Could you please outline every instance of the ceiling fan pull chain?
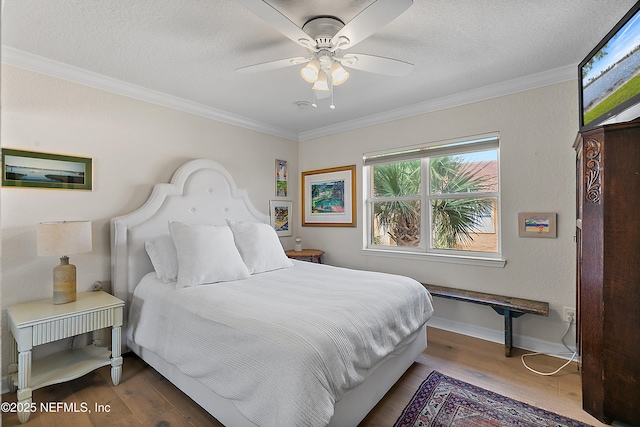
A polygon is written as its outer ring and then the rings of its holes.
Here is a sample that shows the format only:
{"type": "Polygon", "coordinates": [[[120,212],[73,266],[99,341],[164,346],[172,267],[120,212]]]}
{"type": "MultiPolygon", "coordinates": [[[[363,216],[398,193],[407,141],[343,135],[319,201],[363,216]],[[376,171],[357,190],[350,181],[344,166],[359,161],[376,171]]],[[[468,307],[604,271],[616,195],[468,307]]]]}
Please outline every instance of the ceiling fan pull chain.
{"type": "Polygon", "coordinates": [[[334,100],[334,90],[333,82],[331,82],[330,90],[331,92],[331,105],[329,107],[331,110],[335,109],[334,100]]]}

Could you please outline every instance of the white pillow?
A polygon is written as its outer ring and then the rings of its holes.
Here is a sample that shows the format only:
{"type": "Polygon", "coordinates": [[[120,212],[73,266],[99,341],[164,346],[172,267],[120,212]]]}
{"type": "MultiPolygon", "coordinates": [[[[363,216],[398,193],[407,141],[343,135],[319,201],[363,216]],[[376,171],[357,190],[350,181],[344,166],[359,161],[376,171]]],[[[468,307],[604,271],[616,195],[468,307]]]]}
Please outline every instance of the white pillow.
{"type": "Polygon", "coordinates": [[[179,267],[178,272],[176,288],[195,286],[203,284],[244,279],[248,278],[250,275],[234,243],[233,234],[228,226],[196,225],[177,222],[170,222],[169,227],[176,248],[179,267]]]}
{"type": "Polygon", "coordinates": [[[275,230],[269,224],[235,221],[227,221],[232,231],[236,246],[249,272],[253,274],[294,266],[292,262],[286,255],[275,230]]]}
{"type": "Polygon", "coordinates": [[[168,234],[159,237],[150,241],[145,242],[145,249],[151,261],[157,276],[160,279],[165,283],[177,280],[178,270],[178,260],[175,246],[172,237],[168,234]]]}

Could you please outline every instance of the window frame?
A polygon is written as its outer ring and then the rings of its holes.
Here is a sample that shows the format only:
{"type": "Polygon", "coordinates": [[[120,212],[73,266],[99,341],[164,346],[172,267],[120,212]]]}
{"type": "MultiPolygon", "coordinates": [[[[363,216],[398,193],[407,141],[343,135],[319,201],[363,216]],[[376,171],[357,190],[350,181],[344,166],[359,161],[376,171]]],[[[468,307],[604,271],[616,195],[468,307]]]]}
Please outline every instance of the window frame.
{"type": "Polygon", "coordinates": [[[416,146],[399,148],[363,154],[363,224],[365,225],[363,233],[363,252],[369,255],[419,258],[447,262],[502,267],[507,263],[502,258],[502,230],[500,170],[500,148],[499,133],[494,133],[435,142],[416,146]],[[436,199],[445,199],[474,198],[472,197],[496,198],[496,218],[497,252],[487,252],[451,249],[439,249],[433,247],[433,239],[432,226],[433,218],[432,201],[436,199]],[[497,192],[456,193],[440,194],[431,192],[430,173],[430,158],[486,151],[495,148],[497,159],[497,192]],[[399,200],[419,200],[421,206],[420,241],[419,246],[390,246],[373,244],[373,204],[399,200]],[[420,159],[421,163],[421,177],[420,194],[416,196],[388,197],[374,197],[372,193],[373,185],[373,165],[406,161],[420,159]]]}

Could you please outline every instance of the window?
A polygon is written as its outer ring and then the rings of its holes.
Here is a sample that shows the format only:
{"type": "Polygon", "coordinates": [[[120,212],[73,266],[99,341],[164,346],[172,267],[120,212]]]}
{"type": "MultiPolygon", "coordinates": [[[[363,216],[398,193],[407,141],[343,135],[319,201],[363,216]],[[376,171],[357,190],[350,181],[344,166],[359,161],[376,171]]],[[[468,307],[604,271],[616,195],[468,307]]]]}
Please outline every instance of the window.
{"type": "Polygon", "coordinates": [[[414,252],[492,258],[500,258],[499,211],[500,205],[498,139],[497,134],[475,138],[443,142],[423,147],[414,147],[390,152],[365,154],[364,163],[367,226],[365,242],[366,248],[398,252],[414,252]]]}

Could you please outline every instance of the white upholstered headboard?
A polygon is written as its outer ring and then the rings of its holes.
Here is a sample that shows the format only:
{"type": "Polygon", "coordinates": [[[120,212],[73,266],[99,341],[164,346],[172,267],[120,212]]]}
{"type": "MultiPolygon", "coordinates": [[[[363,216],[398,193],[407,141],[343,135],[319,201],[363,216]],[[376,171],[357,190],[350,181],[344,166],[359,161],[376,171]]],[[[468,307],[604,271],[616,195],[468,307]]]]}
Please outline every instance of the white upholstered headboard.
{"type": "Polygon", "coordinates": [[[220,225],[225,224],[227,219],[244,221],[270,223],[269,216],[257,211],[250,201],[245,190],[237,188],[233,179],[227,170],[217,162],[205,159],[188,161],[175,172],[170,182],[155,185],[149,198],[141,207],[131,213],[111,219],[111,248],[112,290],[115,296],[126,302],[125,319],[134,289],[142,278],[153,269],[144,247],[146,241],[158,236],[169,233],[168,221],[177,221],[195,224],[220,225]]]}

